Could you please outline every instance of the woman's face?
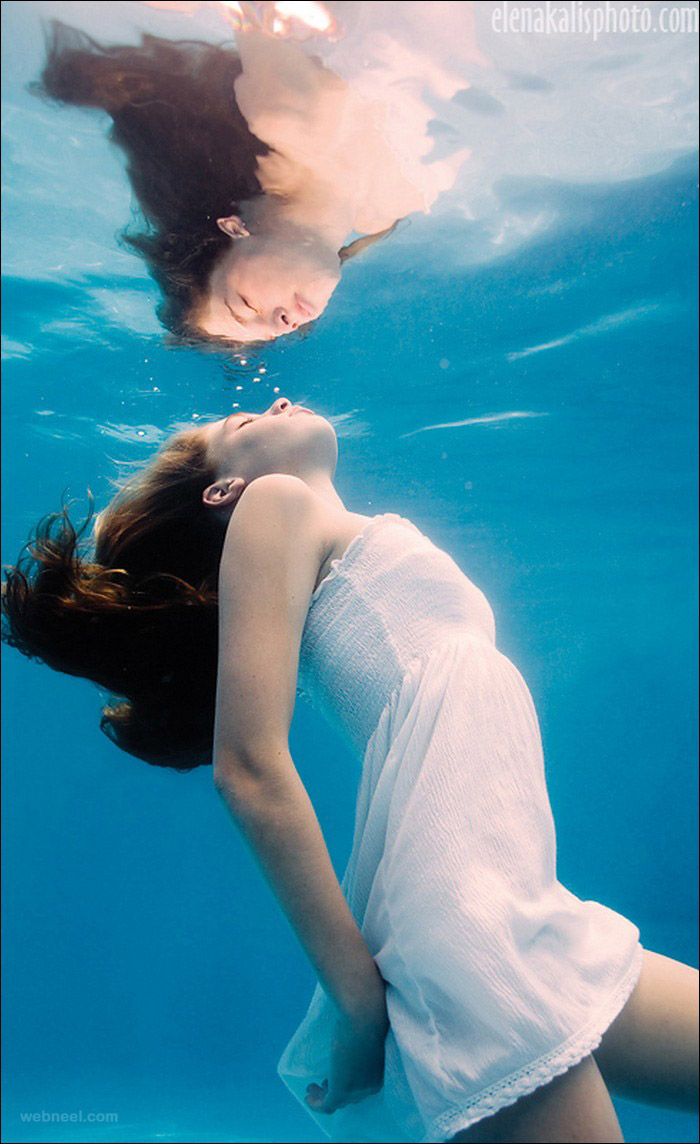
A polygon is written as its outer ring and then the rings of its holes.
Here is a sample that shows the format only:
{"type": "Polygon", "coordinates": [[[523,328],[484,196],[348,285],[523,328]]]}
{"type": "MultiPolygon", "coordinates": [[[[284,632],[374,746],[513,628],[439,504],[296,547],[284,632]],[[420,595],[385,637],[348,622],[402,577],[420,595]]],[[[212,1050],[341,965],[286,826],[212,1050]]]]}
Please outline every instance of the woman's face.
{"type": "Polygon", "coordinates": [[[322,472],[332,476],[337,460],[337,439],[332,425],[321,416],[280,396],[263,414],[235,412],[227,417],[208,424],[201,429],[206,435],[207,453],[218,480],[241,477],[247,484],[258,477],[271,473],[285,473],[307,478],[314,473],[322,472]]]}
{"type": "Polygon", "coordinates": [[[210,276],[208,292],[195,317],[196,326],[202,333],[246,343],[270,340],[293,331],[317,318],[325,308],[340,279],[340,261],[338,255],[312,236],[285,239],[278,236],[255,234],[232,240],[230,247],[217,262],[210,276]]]}

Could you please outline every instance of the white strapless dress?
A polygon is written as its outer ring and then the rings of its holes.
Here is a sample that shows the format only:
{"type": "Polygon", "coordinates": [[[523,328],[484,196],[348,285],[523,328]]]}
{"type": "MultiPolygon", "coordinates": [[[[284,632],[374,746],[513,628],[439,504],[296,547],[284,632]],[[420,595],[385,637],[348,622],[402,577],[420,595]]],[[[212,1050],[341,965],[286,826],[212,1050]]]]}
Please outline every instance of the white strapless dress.
{"type": "Polygon", "coordinates": [[[379,1093],[327,1115],[308,1108],[305,1087],[327,1078],[334,1013],[319,983],[277,1066],[281,1079],[332,1141],[442,1141],[566,1071],[594,1049],[634,988],[643,962],[639,930],[631,921],[601,903],[579,899],[557,880],[555,831],[547,790],[538,722],[529,690],[517,669],[495,646],[494,616],[486,599],[452,559],[406,518],[386,512],[371,519],[313,593],[301,645],[298,690],[332,723],[361,762],[352,850],[342,882],[344,894],[386,984],[389,1019],[384,1084],[379,1093]]]}

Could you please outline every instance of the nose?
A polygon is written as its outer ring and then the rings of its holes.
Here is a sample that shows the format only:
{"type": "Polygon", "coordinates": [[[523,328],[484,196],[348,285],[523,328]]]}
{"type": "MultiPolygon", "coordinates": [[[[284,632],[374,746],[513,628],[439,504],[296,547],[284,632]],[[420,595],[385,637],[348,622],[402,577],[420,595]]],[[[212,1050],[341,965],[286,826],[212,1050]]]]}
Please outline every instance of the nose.
{"type": "Polygon", "coordinates": [[[283,397],[277,398],[270,408],[270,413],[273,415],[277,415],[289,413],[292,403],[289,398],[283,397]]]}
{"type": "Polygon", "coordinates": [[[298,328],[299,323],[290,314],[288,310],[283,307],[276,307],[272,314],[272,324],[276,333],[284,333],[298,328]]]}

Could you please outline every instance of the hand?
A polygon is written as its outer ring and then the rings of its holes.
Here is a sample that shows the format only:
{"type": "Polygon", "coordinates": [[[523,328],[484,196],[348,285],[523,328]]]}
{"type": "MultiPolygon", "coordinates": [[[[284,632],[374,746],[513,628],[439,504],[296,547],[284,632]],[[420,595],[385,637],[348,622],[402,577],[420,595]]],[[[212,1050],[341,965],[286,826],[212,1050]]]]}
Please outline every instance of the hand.
{"type": "Polygon", "coordinates": [[[306,1101],[311,1109],[329,1114],[351,1103],[356,1103],[379,1091],[383,1084],[385,1044],[389,1023],[385,1001],[382,1011],[376,1014],[370,1021],[341,1017],[336,1020],[331,1052],[330,1075],[321,1085],[311,1083],[307,1087],[306,1101]]]}

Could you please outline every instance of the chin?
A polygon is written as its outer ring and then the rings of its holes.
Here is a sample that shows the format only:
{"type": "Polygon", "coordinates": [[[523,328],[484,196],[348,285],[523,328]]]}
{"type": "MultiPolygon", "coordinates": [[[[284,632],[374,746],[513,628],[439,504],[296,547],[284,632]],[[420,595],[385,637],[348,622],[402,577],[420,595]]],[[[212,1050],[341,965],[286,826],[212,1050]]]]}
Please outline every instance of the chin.
{"type": "Polygon", "coordinates": [[[305,289],[300,289],[299,293],[313,303],[319,314],[324,311],[340,281],[339,276],[329,276],[312,281],[305,289]]]}
{"type": "Polygon", "coordinates": [[[309,428],[315,428],[320,430],[321,426],[328,429],[335,437],[335,431],[331,423],[321,414],[311,409],[310,414],[300,414],[299,417],[305,417],[309,423],[309,428]],[[311,420],[313,416],[315,420],[311,420]]]}
{"type": "Polygon", "coordinates": [[[296,417],[297,421],[296,432],[305,432],[308,438],[310,448],[319,447],[321,455],[337,458],[337,437],[333,425],[321,414],[311,409],[310,413],[299,413],[296,417]]]}

